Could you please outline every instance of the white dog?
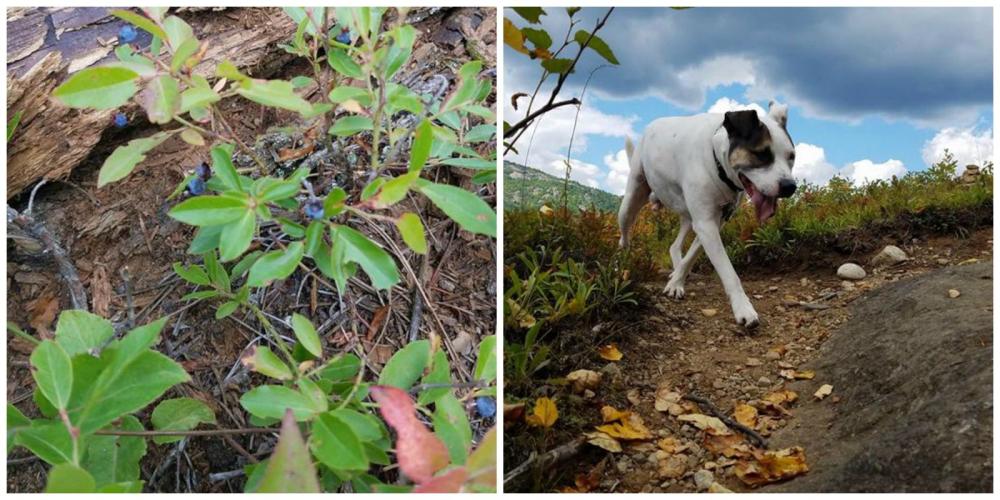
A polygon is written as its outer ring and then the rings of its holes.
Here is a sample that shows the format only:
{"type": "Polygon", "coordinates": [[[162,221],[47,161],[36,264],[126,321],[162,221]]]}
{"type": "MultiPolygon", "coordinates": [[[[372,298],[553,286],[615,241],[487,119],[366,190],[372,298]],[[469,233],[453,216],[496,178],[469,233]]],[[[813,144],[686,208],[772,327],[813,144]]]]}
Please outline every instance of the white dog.
{"type": "Polygon", "coordinates": [[[703,114],[687,117],[671,117],[655,120],[646,129],[636,149],[626,137],[626,149],[630,164],[630,172],[619,214],[622,248],[628,248],[631,229],[642,206],[651,202],[669,207],[681,216],[679,234],[669,249],[673,270],[664,292],[675,298],[683,298],[685,280],[700,249],[704,248],[726,291],[737,323],[751,328],[759,323],[758,315],[749,300],[726,252],[719,232],[723,218],[728,218],[742,200],[744,190],[751,200],[761,224],[775,214],[779,197],[790,197],[797,188],[791,172],[795,158],[794,146],[787,130],[787,106],[771,102],[766,116],[760,116],[753,110],[703,114]],[[693,227],[695,238],[687,252],[682,255],[684,239],[693,227]]]}

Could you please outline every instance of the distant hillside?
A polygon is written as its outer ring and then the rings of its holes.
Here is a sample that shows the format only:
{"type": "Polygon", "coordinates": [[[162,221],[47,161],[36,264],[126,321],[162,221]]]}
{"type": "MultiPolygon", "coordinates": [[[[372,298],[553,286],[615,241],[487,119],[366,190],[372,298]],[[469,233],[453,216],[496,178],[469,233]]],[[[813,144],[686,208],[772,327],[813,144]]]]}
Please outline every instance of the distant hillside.
{"type": "MultiPolygon", "coordinates": [[[[564,179],[553,176],[533,168],[510,162],[504,162],[504,210],[513,210],[525,208],[539,208],[544,204],[554,209],[561,206],[564,179]]],[[[601,211],[614,212],[618,210],[621,198],[610,193],[583,185],[571,180],[569,184],[567,206],[574,211],[586,208],[595,208],[601,211]]]]}

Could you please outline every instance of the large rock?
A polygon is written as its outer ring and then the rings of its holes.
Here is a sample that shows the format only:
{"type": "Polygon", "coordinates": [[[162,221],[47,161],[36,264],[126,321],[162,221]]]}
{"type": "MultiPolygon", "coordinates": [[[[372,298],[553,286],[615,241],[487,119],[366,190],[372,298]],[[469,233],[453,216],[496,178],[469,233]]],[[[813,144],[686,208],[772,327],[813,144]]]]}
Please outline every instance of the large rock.
{"type": "Polygon", "coordinates": [[[860,280],[865,278],[867,274],[861,266],[853,263],[845,263],[838,268],[837,272],[837,276],[842,279],[849,280],[860,280]]]}
{"type": "Polygon", "coordinates": [[[809,474],[763,490],[791,492],[992,492],[992,460],[992,374],[992,262],[969,265],[949,267],[880,287],[852,304],[852,317],[820,349],[819,356],[810,368],[815,370],[815,380],[792,383],[791,388],[801,394],[810,394],[823,384],[832,384],[840,400],[803,401],[796,411],[795,424],[777,431],[770,441],[774,448],[803,445],[810,468],[809,474]],[[944,290],[961,288],[962,300],[950,299],[944,290]]]}
{"type": "Polygon", "coordinates": [[[908,260],[907,254],[901,249],[893,245],[887,245],[882,251],[873,258],[871,262],[873,266],[891,266],[908,260]]]}

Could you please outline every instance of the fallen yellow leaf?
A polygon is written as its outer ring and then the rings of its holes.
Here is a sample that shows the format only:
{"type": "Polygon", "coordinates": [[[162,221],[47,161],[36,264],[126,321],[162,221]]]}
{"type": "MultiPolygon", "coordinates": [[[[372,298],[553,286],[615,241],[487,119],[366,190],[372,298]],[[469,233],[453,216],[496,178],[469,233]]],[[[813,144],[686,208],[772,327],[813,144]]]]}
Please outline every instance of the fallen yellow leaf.
{"type": "Polygon", "coordinates": [[[736,406],[734,410],[734,419],[741,424],[752,429],[756,427],[757,413],[757,409],[749,405],[741,403],[736,406]]]}
{"type": "Polygon", "coordinates": [[[733,433],[722,421],[715,417],[709,416],[702,414],[686,414],[677,417],[679,421],[688,422],[702,430],[718,435],[727,435],[733,433]]]}
{"type": "Polygon", "coordinates": [[[798,399],[798,395],[796,392],[786,389],[785,389],[769,394],[763,398],[765,400],[776,404],[793,403],[798,399]]]}
{"type": "Polygon", "coordinates": [[[809,370],[803,371],[798,371],[791,369],[788,369],[779,371],[779,375],[784,378],[791,380],[802,380],[813,379],[815,375],[814,371],[809,370]]]}
{"type": "Polygon", "coordinates": [[[831,394],[833,390],[833,386],[829,384],[824,384],[814,393],[814,397],[819,400],[823,399],[831,394]]]}
{"type": "Polygon", "coordinates": [[[588,443],[614,453],[620,453],[622,450],[620,443],[614,438],[603,432],[598,431],[598,432],[585,433],[584,435],[587,439],[588,443]]]}
{"type": "Polygon", "coordinates": [[[717,482],[713,482],[709,487],[707,491],[709,493],[735,493],[724,486],[723,486],[717,482]]]}
{"type": "Polygon", "coordinates": [[[617,344],[609,344],[599,348],[598,353],[600,357],[606,360],[613,361],[617,361],[622,359],[623,355],[618,349],[617,344]]]}
{"type": "Polygon", "coordinates": [[[602,422],[607,423],[616,421],[621,420],[628,417],[632,413],[629,411],[620,411],[611,406],[606,405],[601,408],[602,422]]]}
{"type": "Polygon", "coordinates": [[[619,411],[609,406],[602,407],[602,417],[605,422],[615,422],[596,427],[597,430],[615,438],[630,440],[643,440],[652,438],[652,434],[646,426],[640,416],[628,411],[619,411]]]}
{"type": "Polygon", "coordinates": [[[809,471],[804,454],[804,450],[800,447],[795,447],[782,450],[761,452],[755,450],[753,459],[737,463],[734,469],[736,476],[748,486],[757,487],[766,484],[791,478],[800,475],[809,471]]]}
{"type": "Polygon", "coordinates": [[[545,397],[537,399],[534,409],[532,414],[527,416],[525,420],[528,425],[536,427],[551,427],[556,421],[558,417],[558,411],[554,401],[545,397]]]}
{"type": "Polygon", "coordinates": [[[678,403],[681,401],[681,395],[667,386],[662,386],[657,389],[655,396],[654,406],[657,411],[666,412],[670,411],[674,407],[679,407],[678,403]]]}
{"type": "Polygon", "coordinates": [[[742,457],[750,457],[751,449],[744,441],[743,437],[737,434],[721,435],[706,434],[703,440],[704,448],[713,453],[729,458],[742,457]]]}
{"type": "Polygon", "coordinates": [[[658,447],[662,450],[668,453],[673,454],[679,453],[691,447],[687,444],[682,444],[674,437],[665,437],[657,442],[658,447]]]}

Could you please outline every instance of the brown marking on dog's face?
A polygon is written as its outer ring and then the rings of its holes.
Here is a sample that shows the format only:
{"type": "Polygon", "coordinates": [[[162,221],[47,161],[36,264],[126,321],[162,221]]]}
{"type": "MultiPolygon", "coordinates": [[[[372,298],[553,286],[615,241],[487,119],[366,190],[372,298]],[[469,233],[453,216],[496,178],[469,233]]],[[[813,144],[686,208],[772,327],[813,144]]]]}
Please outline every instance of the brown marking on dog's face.
{"type": "Polygon", "coordinates": [[[730,144],[728,156],[730,165],[736,170],[764,167],[771,165],[774,161],[774,154],[772,150],[772,139],[768,127],[761,123],[755,111],[751,110],[726,112],[723,124],[727,131],[730,144]]]}

